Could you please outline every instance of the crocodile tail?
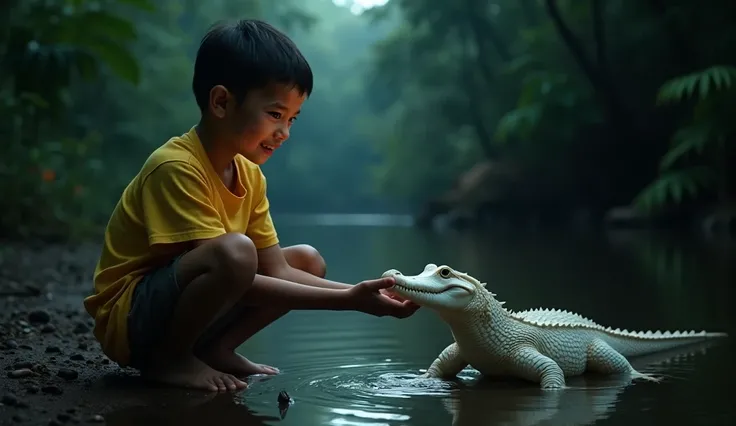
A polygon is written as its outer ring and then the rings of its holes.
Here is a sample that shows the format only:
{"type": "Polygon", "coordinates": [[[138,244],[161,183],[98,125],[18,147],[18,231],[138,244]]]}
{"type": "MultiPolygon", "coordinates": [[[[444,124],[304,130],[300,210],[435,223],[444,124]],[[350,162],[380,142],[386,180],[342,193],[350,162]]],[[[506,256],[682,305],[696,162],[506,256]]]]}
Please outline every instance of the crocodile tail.
{"type": "Polygon", "coordinates": [[[607,331],[605,341],[613,348],[626,357],[645,355],[698,343],[713,339],[724,338],[728,336],[727,333],[699,331],[676,331],[672,332],[668,331],[663,332],[657,331],[638,332],[620,331],[615,330],[613,331],[607,331]]]}

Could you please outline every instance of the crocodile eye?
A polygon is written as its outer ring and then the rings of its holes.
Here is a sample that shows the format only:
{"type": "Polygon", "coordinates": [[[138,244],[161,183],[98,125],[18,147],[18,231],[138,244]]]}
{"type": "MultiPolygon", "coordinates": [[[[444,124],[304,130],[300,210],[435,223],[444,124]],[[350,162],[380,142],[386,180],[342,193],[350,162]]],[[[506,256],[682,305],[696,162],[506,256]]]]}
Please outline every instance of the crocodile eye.
{"type": "Polygon", "coordinates": [[[449,278],[451,275],[451,271],[447,268],[442,268],[439,272],[440,276],[443,278],[449,278]]]}

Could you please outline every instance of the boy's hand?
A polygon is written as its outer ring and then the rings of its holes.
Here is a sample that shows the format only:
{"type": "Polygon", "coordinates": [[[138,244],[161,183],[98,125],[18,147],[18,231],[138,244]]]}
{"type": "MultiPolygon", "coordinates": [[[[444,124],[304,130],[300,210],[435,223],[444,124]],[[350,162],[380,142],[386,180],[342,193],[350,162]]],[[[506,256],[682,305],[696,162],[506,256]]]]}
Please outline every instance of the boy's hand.
{"type": "Polygon", "coordinates": [[[380,278],[382,279],[367,280],[360,283],[347,290],[349,294],[349,298],[354,305],[356,310],[380,317],[388,315],[398,318],[405,318],[410,316],[420,307],[410,301],[404,299],[389,290],[387,290],[395,284],[393,278],[380,278]]]}

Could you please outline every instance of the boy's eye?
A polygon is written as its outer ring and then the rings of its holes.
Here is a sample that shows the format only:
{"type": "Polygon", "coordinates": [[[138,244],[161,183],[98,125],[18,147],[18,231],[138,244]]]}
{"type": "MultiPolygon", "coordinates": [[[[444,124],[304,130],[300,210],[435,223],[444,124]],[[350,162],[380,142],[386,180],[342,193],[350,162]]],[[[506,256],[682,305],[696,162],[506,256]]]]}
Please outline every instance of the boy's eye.
{"type": "Polygon", "coordinates": [[[279,119],[281,118],[281,113],[277,112],[270,112],[268,113],[274,117],[274,118],[279,119]]]}

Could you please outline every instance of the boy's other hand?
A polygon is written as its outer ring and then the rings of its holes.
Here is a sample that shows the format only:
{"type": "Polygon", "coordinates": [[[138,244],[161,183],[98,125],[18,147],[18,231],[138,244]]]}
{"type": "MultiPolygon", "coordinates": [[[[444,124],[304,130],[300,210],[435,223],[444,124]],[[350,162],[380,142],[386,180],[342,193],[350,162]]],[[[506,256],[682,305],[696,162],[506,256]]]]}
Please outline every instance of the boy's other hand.
{"type": "Polygon", "coordinates": [[[405,299],[389,290],[394,284],[394,278],[385,278],[363,281],[348,289],[349,298],[354,305],[356,310],[376,316],[392,316],[398,318],[405,318],[410,316],[419,309],[419,305],[405,299]]]}

